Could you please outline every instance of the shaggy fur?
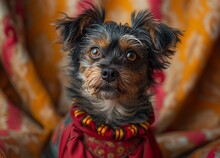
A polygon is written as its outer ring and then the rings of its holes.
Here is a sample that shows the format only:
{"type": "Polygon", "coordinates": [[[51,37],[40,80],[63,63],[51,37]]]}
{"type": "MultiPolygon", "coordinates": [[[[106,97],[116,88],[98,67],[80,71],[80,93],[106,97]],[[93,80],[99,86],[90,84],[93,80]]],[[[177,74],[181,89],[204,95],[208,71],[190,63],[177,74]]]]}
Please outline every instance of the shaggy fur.
{"type": "Polygon", "coordinates": [[[173,55],[176,44],[180,41],[179,37],[181,33],[179,30],[171,28],[154,20],[152,14],[148,11],[133,12],[131,16],[132,25],[130,26],[127,24],[117,24],[111,21],[105,23],[105,10],[96,8],[92,4],[90,9],[85,9],[84,12],[75,18],[66,17],[57,21],[56,26],[60,33],[64,51],[68,51],[71,59],[70,70],[71,80],[71,87],[69,87],[70,95],[75,101],[81,110],[85,111],[90,114],[98,125],[105,124],[115,128],[130,123],[140,123],[148,120],[153,117],[153,109],[150,100],[150,88],[154,82],[152,75],[154,71],[165,69],[169,66],[168,58],[173,55]],[[115,71],[105,80],[103,76],[108,74],[102,72],[105,71],[115,71]]]}

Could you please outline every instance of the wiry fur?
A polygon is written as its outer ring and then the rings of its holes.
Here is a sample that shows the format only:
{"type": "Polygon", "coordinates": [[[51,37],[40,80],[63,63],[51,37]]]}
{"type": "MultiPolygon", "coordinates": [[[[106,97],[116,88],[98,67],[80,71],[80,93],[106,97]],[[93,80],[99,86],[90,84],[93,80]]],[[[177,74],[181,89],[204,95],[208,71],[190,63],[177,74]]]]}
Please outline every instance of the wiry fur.
{"type": "Polygon", "coordinates": [[[63,49],[70,52],[69,55],[71,59],[70,69],[70,73],[72,81],[69,89],[71,97],[75,99],[76,104],[83,110],[89,113],[95,120],[96,124],[107,124],[113,127],[117,127],[129,123],[140,123],[153,118],[153,111],[150,99],[151,95],[149,91],[150,86],[154,83],[152,75],[154,71],[165,69],[169,64],[168,59],[174,52],[175,45],[180,41],[179,37],[182,33],[175,29],[170,28],[164,24],[155,21],[152,16],[148,11],[142,11],[137,13],[133,12],[131,16],[132,23],[131,27],[127,25],[117,24],[113,22],[104,22],[105,16],[105,10],[96,8],[91,4],[91,8],[86,10],[76,18],[65,17],[57,22],[57,29],[60,30],[63,49]],[[101,78],[101,70],[106,67],[110,67],[115,69],[119,72],[119,76],[116,81],[108,83],[101,78]],[[101,51],[102,57],[97,60],[90,59],[89,52],[93,47],[97,47],[101,51]],[[133,51],[137,54],[137,58],[135,62],[130,62],[125,58],[127,51],[133,51]]]}

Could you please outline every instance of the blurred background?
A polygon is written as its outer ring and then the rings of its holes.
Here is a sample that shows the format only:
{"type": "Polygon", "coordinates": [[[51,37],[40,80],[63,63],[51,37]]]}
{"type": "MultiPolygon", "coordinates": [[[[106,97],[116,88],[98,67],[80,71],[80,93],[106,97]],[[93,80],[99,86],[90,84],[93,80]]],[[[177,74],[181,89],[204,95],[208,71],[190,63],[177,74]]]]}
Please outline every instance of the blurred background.
{"type": "MultiPolygon", "coordinates": [[[[107,16],[106,21],[111,20],[123,23],[130,23],[130,15],[132,11],[138,10],[148,9],[153,12],[155,18],[171,27],[177,28],[183,31],[182,43],[177,46],[176,53],[171,61],[171,65],[169,69],[163,72],[156,72],[155,75],[159,84],[154,87],[155,91],[154,104],[156,119],[153,125],[161,151],[165,158],[183,157],[198,158],[209,157],[219,157],[220,153],[220,38],[219,34],[220,30],[220,0],[214,0],[106,0],[87,0],[96,5],[103,5],[107,12],[107,16]]],[[[65,75],[65,59],[66,54],[60,52],[61,46],[56,43],[56,29],[50,24],[61,17],[61,11],[72,17],[76,16],[83,10],[79,3],[83,1],[77,0],[0,0],[0,157],[15,158],[40,158],[46,146],[51,134],[59,121],[68,111],[71,106],[71,101],[64,90],[68,80],[65,75]]],[[[89,7],[85,3],[84,7],[89,7]]]]}

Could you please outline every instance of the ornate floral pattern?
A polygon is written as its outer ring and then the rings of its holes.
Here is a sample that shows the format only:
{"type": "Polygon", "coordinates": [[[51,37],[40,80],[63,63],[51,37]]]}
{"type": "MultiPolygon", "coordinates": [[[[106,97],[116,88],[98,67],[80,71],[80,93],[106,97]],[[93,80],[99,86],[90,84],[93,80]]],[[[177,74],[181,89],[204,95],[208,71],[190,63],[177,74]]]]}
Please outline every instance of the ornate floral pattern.
{"type": "MultiPolygon", "coordinates": [[[[124,23],[126,22],[130,23],[130,13],[134,10],[148,9],[152,10],[156,18],[164,22],[170,26],[178,28],[184,31],[182,42],[178,47],[170,68],[163,73],[155,74],[162,82],[153,88],[156,94],[154,103],[156,116],[156,121],[154,127],[158,134],[157,139],[164,157],[167,158],[178,157],[185,153],[192,152],[186,156],[193,158],[197,158],[206,157],[210,158],[219,157],[220,135],[220,66],[219,60],[220,40],[220,5],[219,0],[181,0],[177,1],[173,0],[120,0],[106,0],[102,2],[107,11],[107,20],[113,20],[124,23]]],[[[56,112],[65,113],[69,108],[63,84],[66,79],[61,66],[62,59],[64,55],[60,53],[60,45],[55,44],[55,32],[53,26],[49,25],[55,20],[62,15],[58,12],[65,12],[72,17],[83,10],[78,3],[79,0],[58,0],[54,1],[50,0],[46,1],[32,0],[0,0],[0,62],[3,66],[7,74],[0,72],[0,157],[19,158],[38,158],[49,135],[54,128],[60,118],[56,112]],[[8,78],[16,91],[11,91],[8,85],[4,86],[4,78],[8,78]]],[[[67,118],[56,129],[61,132],[71,120],[67,118]]],[[[54,134],[52,140],[52,145],[57,143],[59,135],[54,134]]],[[[101,0],[90,0],[90,2],[100,4],[101,0]]],[[[102,154],[102,150],[97,150],[97,153],[102,154]]],[[[114,156],[109,152],[109,157],[114,156]]],[[[54,146],[53,151],[57,150],[54,146]]]]}

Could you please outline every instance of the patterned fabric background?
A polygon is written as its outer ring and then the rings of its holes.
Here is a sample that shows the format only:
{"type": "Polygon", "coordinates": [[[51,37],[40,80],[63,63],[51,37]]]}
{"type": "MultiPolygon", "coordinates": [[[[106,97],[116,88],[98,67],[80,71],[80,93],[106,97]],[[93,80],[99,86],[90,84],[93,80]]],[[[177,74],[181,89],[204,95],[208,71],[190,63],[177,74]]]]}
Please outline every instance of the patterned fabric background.
{"type": "MultiPolygon", "coordinates": [[[[107,20],[112,20],[123,23],[130,22],[130,13],[134,10],[138,10],[147,9],[151,10],[156,18],[170,26],[184,31],[184,35],[182,39],[182,43],[178,46],[177,51],[171,62],[171,67],[164,72],[158,74],[159,82],[155,90],[156,94],[154,103],[156,116],[154,127],[158,142],[164,158],[170,158],[186,156],[192,158],[203,158],[207,157],[212,158],[220,156],[220,41],[220,4],[219,0],[112,0],[103,0],[102,2],[107,11],[107,20]]],[[[64,90],[67,80],[65,76],[63,60],[65,54],[60,52],[60,45],[56,44],[56,32],[51,23],[61,16],[60,12],[65,12],[70,16],[74,16],[81,12],[82,8],[77,0],[0,0],[0,119],[0,157],[15,158],[39,158],[44,150],[48,139],[57,124],[64,114],[68,111],[70,103],[64,90]]],[[[90,0],[91,3],[100,5],[101,0],[90,0]]]]}

